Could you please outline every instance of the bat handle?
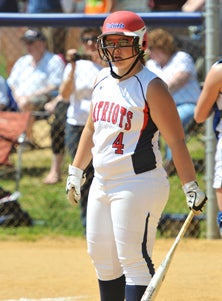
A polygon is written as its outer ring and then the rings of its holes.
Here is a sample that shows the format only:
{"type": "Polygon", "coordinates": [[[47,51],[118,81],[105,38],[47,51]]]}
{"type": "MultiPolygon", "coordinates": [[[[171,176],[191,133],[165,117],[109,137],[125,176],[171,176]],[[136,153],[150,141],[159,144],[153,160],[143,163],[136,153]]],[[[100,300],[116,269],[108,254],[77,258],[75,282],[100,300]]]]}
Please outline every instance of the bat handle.
{"type": "Polygon", "coordinates": [[[142,297],[141,301],[153,301],[158,292],[160,288],[160,286],[163,281],[165,277],[171,261],[174,253],[178,245],[180,240],[184,235],[189,226],[191,221],[195,214],[191,211],[190,211],[185,221],[176,238],[171,248],[170,249],[162,262],[151,280],[147,288],[142,297]]]}
{"type": "Polygon", "coordinates": [[[73,205],[77,205],[78,204],[74,197],[75,189],[73,186],[68,192],[68,193],[67,197],[71,204],[73,205]]]}

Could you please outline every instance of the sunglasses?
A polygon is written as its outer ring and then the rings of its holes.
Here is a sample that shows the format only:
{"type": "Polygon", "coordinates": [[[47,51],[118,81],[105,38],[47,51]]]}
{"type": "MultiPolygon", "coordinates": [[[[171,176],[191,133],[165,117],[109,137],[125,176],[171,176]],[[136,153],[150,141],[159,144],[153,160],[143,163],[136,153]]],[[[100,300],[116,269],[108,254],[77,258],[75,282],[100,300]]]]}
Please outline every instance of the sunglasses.
{"type": "Polygon", "coordinates": [[[24,44],[26,45],[30,45],[34,44],[35,41],[31,40],[28,40],[24,41],[24,44]]]}
{"type": "Polygon", "coordinates": [[[105,47],[112,47],[110,48],[117,47],[129,47],[133,45],[133,39],[131,38],[121,38],[119,39],[110,39],[112,40],[105,39],[104,42],[105,47]]]}
{"type": "Polygon", "coordinates": [[[81,40],[83,44],[86,44],[90,41],[94,43],[98,42],[97,41],[97,37],[90,37],[84,38],[84,36],[81,40]]]}

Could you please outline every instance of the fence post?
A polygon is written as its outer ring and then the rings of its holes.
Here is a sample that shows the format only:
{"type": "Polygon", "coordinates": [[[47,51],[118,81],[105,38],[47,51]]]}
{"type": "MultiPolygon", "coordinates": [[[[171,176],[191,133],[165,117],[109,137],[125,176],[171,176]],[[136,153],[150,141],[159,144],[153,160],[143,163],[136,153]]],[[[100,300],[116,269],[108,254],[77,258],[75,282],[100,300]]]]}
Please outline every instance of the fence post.
{"type": "MultiPolygon", "coordinates": [[[[206,125],[205,139],[206,147],[206,172],[205,176],[206,184],[206,190],[208,198],[207,209],[207,238],[211,239],[218,238],[219,234],[216,222],[217,208],[217,203],[216,199],[215,192],[212,186],[213,185],[214,169],[215,141],[215,136],[213,131],[212,122],[212,116],[206,120],[206,125]]],[[[206,30],[205,38],[206,60],[206,75],[213,63],[218,59],[219,49],[219,0],[207,0],[206,3],[205,26],[206,30]]]]}

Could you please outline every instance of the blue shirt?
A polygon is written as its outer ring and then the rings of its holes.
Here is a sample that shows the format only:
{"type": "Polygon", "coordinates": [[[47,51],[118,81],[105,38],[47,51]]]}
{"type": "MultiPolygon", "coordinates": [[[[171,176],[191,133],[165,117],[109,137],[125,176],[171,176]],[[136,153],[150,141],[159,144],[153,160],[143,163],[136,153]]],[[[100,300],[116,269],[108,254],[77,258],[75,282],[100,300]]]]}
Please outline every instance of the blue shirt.
{"type": "Polygon", "coordinates": [[[30,13],[44,13],[62,12],[61,3],[60,5],[60,0],[37,0],[39,1],[34,0],[30,0],[28,1],[28,5],[27,12],[30,13]]]}

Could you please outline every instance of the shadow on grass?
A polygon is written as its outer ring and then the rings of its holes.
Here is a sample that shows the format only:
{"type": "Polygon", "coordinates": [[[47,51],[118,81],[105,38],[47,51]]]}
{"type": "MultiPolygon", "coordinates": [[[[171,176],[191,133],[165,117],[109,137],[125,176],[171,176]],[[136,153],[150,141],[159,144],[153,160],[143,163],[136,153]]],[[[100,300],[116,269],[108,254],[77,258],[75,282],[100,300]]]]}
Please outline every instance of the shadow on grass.
{"type": "Polygon", "coordinates": [[[27,168],[23,168],[22,173],[23,176],[32,176],[34,175],[36,177],[42,176],[43,174],[49,170],[49,168],[47,167],[31,167],[27,168]]]}

